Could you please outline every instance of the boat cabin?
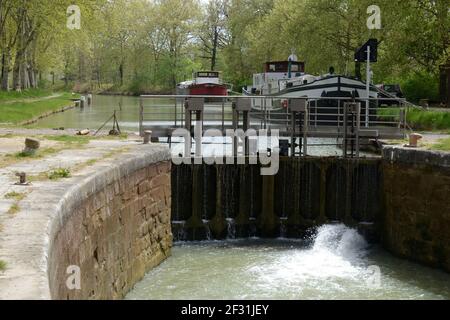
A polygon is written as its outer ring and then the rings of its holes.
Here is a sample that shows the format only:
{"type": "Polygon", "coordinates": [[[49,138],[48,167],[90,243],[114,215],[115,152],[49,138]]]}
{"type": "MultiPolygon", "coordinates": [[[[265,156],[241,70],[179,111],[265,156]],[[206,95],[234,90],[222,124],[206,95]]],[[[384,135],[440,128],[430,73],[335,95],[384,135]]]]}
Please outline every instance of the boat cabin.
{"type": "Polygon", "coordinates": [[[280,81],[298,77],[303,75],[305,71],[305,63],[297,61],[272,61],[264,64],[264,73],[253,74],[253,86],[250,88],[248,88],[249,93],[256,94],[265,95],[272,94],[276,93],[280,91],[280,81]]]}
{"type": "Polygon", "coordinates": [[[269,62],[265,63],[264,67],[265,73],[281,73],[286,74],[290,72],[295,74],[296,73],[304,73],[305,71],[305,64],[304,62],[292,61],[277,61],[275,62],[269,62]]]}
{"type": "Polygon", "coordinates": [[[196,72],[194,77],[195,79],[195,83],[198,84],[220,84],[220,73],[215,71],[199,71],[201,72],[196,72]]]}

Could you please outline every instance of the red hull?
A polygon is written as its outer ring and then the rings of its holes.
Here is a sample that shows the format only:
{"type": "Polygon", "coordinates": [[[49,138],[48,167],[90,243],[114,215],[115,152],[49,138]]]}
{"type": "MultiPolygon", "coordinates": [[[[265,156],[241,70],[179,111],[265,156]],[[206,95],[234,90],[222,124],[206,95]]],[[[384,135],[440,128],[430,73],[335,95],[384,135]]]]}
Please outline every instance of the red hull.
{"type": "Polygon", "coordinates": [[[226,86],[224,85],[212,84],[201,84],[197,85],[194,85],[190,87],[189,86],[189,91],[190,95],[195,95],[214,96],[226,96],[228,95],[228,91],[226,86]]]}

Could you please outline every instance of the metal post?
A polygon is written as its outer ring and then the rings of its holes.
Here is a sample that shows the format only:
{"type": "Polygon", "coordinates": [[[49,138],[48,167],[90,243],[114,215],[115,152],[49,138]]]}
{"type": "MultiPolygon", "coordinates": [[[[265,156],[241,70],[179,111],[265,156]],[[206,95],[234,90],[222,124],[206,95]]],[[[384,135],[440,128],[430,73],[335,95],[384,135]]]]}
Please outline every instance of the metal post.
{"type": "Polygon", "coordinates": [[[360,152],[360,141],[359,137],[360,131],[361,113],[361,107],[360,103],[357,103],[353,105],[356,109],[356,132],[355,137],[356,135],[356,142],[355,140],[356,146],[356,157],[359,158],[360,152]]]}
{"type": "Polygon", "coordinates": [[[177,98],[175,98],[175,117],[174,126],[176,129],[178,121],[177,118],[178,114],[177,116],[177,98]]]}
{"type": "MultiPolygon", "coordinates": [[[[236,110],[236,107],[234,107],[233,110],[233,128],[235,133],[239,126],[239,111],[236,110]]],[[[233,136],[232,146],[233,144],[233,156],[237,156],[238,154],[238,138],[235,134],[235,136],[233,136]]]]}
{"type": "Polygon", "coordinates": [[[225,116],[225,100],[223,97],[222,102],[222,132],[225,133],[225,118],[224,120],[225,116]]]}
{"type": "Polygon", "coordinates": [[[308,151],[308,139],[309,121],[309,102],[307,102],[305,111],[304,115],[303,132],[304,136],[303,137],[303,148],[304,152],[303,153],[304,157],[307,157],[308,151]]]}
{"type": "Polygon", "coordinates": [[[143,113],[144,109],[143,102],[143,97],[141,97],[140,100],[139,117],[139,129],[140,135],[142,138],[144,134],[143,129],[143,113]]]}
{"type": "Polygon", "coordinates": [[[347,146],[348,140],[347,142],[348,124],[348,106],[345,102],[344,104],[344,122],[343,141],[343,157],[346,158],[347,158],[347,152],[348,144],[347,146]]]}
{"type": "Polygon", "coordinates": [[[365,121],[365,126],[368,127],[369,127],[369,118],[370,98],[370,84],[371,80],[370,69],[370,63],[371,49],[369,45],[367,48],[367,56],[366,85],[367,100],[366,104],[365,121]]]}
{"type": "MultiPolygon", "coordinates": [[[[295,146],[296,128],[296,112],[291,112],[291,118],[292,116],[291,123],[291,156],[294,157],[295,155],[295,146]]],[[[301,152],[301,149],[300,150],[301,152]]]]}

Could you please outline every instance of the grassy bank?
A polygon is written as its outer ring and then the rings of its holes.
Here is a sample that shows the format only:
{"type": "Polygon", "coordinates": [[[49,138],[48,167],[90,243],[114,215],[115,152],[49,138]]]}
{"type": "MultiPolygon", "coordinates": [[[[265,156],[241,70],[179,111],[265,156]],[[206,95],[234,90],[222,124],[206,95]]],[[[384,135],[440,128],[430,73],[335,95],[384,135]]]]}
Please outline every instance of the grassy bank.
{"type": "Polygon", "coordinates": [[[445,138],[447,139],[442,139],[438,141],[438,142],[434,144],[429,147],[430,150],[445,151],[450,151],[450,138],[445,138]]]}
{"type": "Polygon", "coordinates": [[[0,91],[0,104],[4,102],[11,102],[15,100],[41,98],[53,95],[51,94],[53,93],[49,90],[39,89],[30,89],[22,92],[12,91],[0,91]]]}
{"type": "Polygon", "coordinates": [[[0,125],[16,125],[28,120],[36,118],[46,113],[56,111],[73,104],[72,99],[79,96],[75,96],[70,93],[54,93],[43,90],[29,90],[21,93],[13,92],[0,92],[0,125]]]}
{"type": "MultiPolygon", "coordinates": [[[[450,111],[445,111],[427,110],[416,108],[411,108],[407,114],[407,122],[410,127],[415,130],[431,131],[435,131],[450,130],[450,111]]],[[[383,119],[386,119],[390,116],[399,118],[398,117],[400,110],[397,108],[386,108],[384,109],[379,109],[378,114],[383,116],[383,119]]]]}

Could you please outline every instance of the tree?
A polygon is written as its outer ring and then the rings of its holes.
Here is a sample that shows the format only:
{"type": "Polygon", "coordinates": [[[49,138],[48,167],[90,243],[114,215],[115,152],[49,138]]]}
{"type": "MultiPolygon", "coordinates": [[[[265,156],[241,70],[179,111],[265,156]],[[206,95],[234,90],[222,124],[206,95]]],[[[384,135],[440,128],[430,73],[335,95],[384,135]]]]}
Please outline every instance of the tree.
{"type": "Polygon", "coordinates": [[[209,0],[204,16],[203,23],[199,33],[199,38],[201,41],[201,49],[203,53],[202,58],[207,59],[210,63],[210,70],[215,70],[217,62],[218,51],[226,46],[227,44],[226,24],[227,0],[209,0]]]}

